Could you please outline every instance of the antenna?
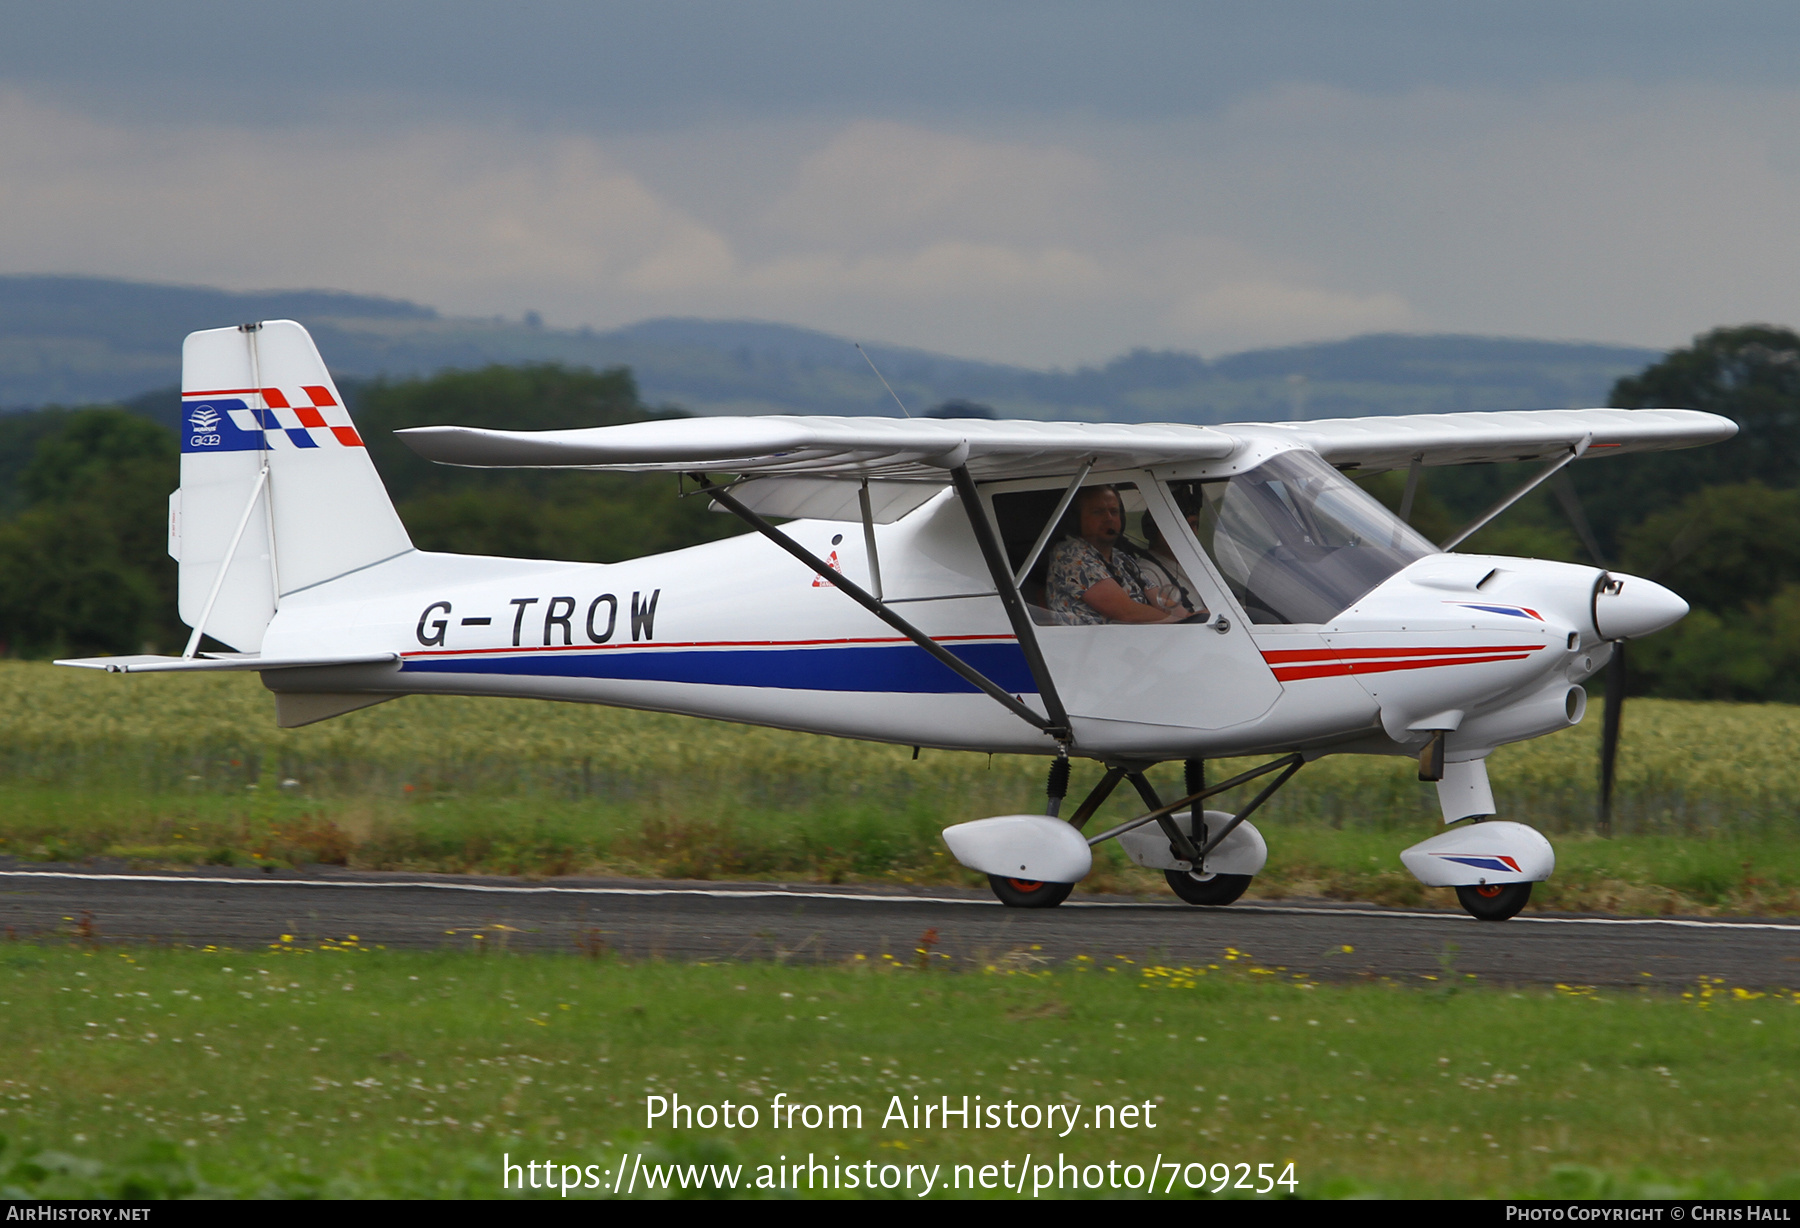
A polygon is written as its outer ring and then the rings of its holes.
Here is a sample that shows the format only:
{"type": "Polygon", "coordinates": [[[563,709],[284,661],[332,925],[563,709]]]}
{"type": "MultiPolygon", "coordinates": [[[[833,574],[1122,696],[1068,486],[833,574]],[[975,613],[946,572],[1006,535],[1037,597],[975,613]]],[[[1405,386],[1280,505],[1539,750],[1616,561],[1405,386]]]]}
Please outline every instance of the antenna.
{"type": "Polygon", "coordinates": [[[901,409],[904,416],[910,420],[911,416],[904,404],[876,367],[873,361],[860,344],[853,342],[855,347],[868,363],[884,387],[890,394],[901,409]]]}

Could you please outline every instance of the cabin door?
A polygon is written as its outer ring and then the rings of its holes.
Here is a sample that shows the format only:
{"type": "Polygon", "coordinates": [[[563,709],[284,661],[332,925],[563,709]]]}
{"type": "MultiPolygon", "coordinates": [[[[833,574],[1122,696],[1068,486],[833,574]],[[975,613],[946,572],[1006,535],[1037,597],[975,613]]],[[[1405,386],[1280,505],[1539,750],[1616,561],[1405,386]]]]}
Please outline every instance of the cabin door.
{"type": "MultiPolygon", "coordinates": [[[[1257,719],[1270,709],[1283,690],[1251,638],[1249,622],[1199,547],[1187,519],[1165,486],[1146,473],[1133,473],[1124,481],[1087,481],[1050,532],[1021,585],[1051,675],[1072,718],[1216,731],[1257,719]],[[1159,611],[1175,612],[1181,619],[1150,623],[1132,623],[1159,611]],[[1136,608],[1118,608],[1112,589],[1122,590],[1136,608]],[[1110,613],[1090,603],[1090,597],[1110,607],[1110,613]]],[[[1026,562],[1067,487],[1008,482],[991,495],[997,524],[1015,571],[1026,562]]]]}

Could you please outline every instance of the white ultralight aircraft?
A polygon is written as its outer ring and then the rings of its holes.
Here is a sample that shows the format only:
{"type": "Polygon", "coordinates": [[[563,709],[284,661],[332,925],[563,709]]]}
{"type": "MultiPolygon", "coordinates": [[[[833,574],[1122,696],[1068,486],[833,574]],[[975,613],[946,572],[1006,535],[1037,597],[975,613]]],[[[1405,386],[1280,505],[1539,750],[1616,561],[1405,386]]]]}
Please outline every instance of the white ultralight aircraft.
{"type": "Polygon", "coordinates": [[[536,697],[634,707],[931,748],[1044,755],[1052,759],[1045,812],[982,819],[946,829],[948,847],[1010,906],[1055,906],[1091,868],[1091,846],[1113,838],[1190,904],[1230,904],[1264,865],[1267,845],[1248,817],[1309,760],[1341,753],[1417,756],[1450,828],[1399,855],[1424,884],[1451,887],[1476,918],[1510,918],[1554,868],[1551,845],[1530,826],[1497,820],[1484,760],[1496,747],[1563,729],[1583,719],[1586,680],[1623,641],[1673,624],[1688,606],[1659,584],[1585,565],[1446,552],[1539,481],[1579,457],[1698,446],[1734,435],[1729,419],[1683,409],[1523,411],[1220,426],[815,417],[701,418],[537,433],[436,426],[401,432],[418,454],[445,464],[668,473],[757,532],[610,565],[437,554],[414,549],[309,334],[289,320],[192,333],[184,342],[180,488],[170,499],[169,551],[179,562],[179,612],[193,634],[182,657],[126,656],[62,662],[120,672],[255,670],[275,696],[278,724],[296,727],[413,693],[536,697]],[[1536,459],[1544,473],[1440,550],[1404,521],[1421,466],[1536,459]],[[1122,779],[1145,799],[1140,817],[1090,836],[1083,828],[1122,779]],[[1402,516],[1395,516],[1344,475],[1408,470],[1402,516]],[[1100,785],[1063,820],[1071,755],[1106,765],[1100,785]],[[1176,758],[1187,762],[1185,797],[1159,798],[1144,770],[1176,758]],[[1272,755],[1263,767],[1208,785],[1205,759],[1272,755]],[[1234,811],[1205,809],[1205,800],[1258,779],[1263,785],[1234,811]],[[203,632],[236,652],[199,652],[203,632]]]}

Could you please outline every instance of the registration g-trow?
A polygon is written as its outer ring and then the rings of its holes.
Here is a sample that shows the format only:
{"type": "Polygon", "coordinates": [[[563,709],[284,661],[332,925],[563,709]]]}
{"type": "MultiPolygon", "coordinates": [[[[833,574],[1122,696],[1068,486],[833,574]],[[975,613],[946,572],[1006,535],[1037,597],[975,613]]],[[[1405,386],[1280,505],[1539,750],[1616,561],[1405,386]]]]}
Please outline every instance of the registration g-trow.
{"type": "Polygon", "coordinates": [[[442,464],[664,473],[749,526],[733,539],[608,565],[430,553],[413,547],[310,336],[290,321],[192,333],[184,343],[181,487],[170,499],[169,551],[179,562],[179,613],[193,633],[181,657],[114,657],[65,663],[121,671],[256,670],[274,695],[278,723],[294,727],[414,693],[535,697],[696,715],[912,746],[1041,755],[1050,760],[1048,800],[1034,812],[958,823],[944,832],[949,848],[1010,906],[1053,906],[1090,870],[1092,846],[1113,838],[1190,904],[1229,904],[1263,866],[1267,847],[1248,817],[1305,763],[1330,754],[1412,756],[1436,789],[1447,830],[1400,854],[1423,883],[1453,888],[1476,917],[1511,917],[1554,868],[1551,845],[1529,826],[1499,820],[1484,764],[1494,748],[1569,727],[1584,717],[1583,686],[1623,641],[1671,625],[1688,607],[1659,584],[1591,566],[1453,552],[1428,542],[1352,480],[1381,470],[1407,470],[1408,505],[1421,467],[1537,459],[1548,474],[1574,460],[1693,446],[1730,438],[1732,421],[1679,409],[1520,411],[1217,426],[788,416],[701,418],[533,433],[437,426],[401,432],[417,453],[442,464]],[[1122,780],[1143,796],[1143,814],[1092,834],[1089,820],[1122,780]],[[1099,786],[1063,818],[1072,755],[1105,765],[1099,786]],[[1188,765],[1183,797],[1159,797],[1143,773],[1173,759],[1188,765]],[[1256,770],[1208,784],[1205,760],[1266,755],[1256,770]],[[1233,809],[1207,809],[1208,800],[1249,784],[1233,809]],[[201,652],[203,634],[234,651],[201,652]]]}

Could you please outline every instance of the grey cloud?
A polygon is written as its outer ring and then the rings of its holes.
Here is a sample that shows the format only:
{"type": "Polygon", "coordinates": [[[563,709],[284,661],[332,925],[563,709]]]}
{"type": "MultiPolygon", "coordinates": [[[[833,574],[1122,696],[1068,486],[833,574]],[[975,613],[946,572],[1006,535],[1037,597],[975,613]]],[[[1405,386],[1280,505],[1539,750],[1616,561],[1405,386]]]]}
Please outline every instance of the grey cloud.
{"type": "Polygon", "coordinates": [[[1280,85],[1309,83],[1365,93],[1405,92],[1429,86],[1516,89],[1597,79],[1768,83],[1792,81],[1800,55],[1800,8],[1773,0],[1589,0],[1523,0],[1489,6],[1408,0],[1097,4],[928,0],[882,5],[803,0],[755,4],[674,0],[639,3],[312,0],[302,6],[129,0],[16,1],[5,5],[0,81],[58,92],[66,103],[171,119],[277,123],[347,107],[505,118],[580,130],[609,131],[753,118],[876,116],[927,121],[968,114],[1083,116],[1122,122],[1195,115],[1280,85]]]}
{"type": "Polygon", "coordinates": [[[1135,345],[1227,350],[1400,328],[1668,344],[1725,320],[1799,318],[1800,85],[1769,58],[1796,49],[1800,18],[1748,4],[1681,8],[1655,4],[1531,5],[1012,6],[589,5],[315,4],[283,10],[95,4],[18,7],[0,44],[0,268],[252,287],[311,285],[409,296],[461,314],[542,310],[558,323],[610,326],[662,314],[778,320],[969,356],[1040,365],[1097,361],[1135,345]]]}

